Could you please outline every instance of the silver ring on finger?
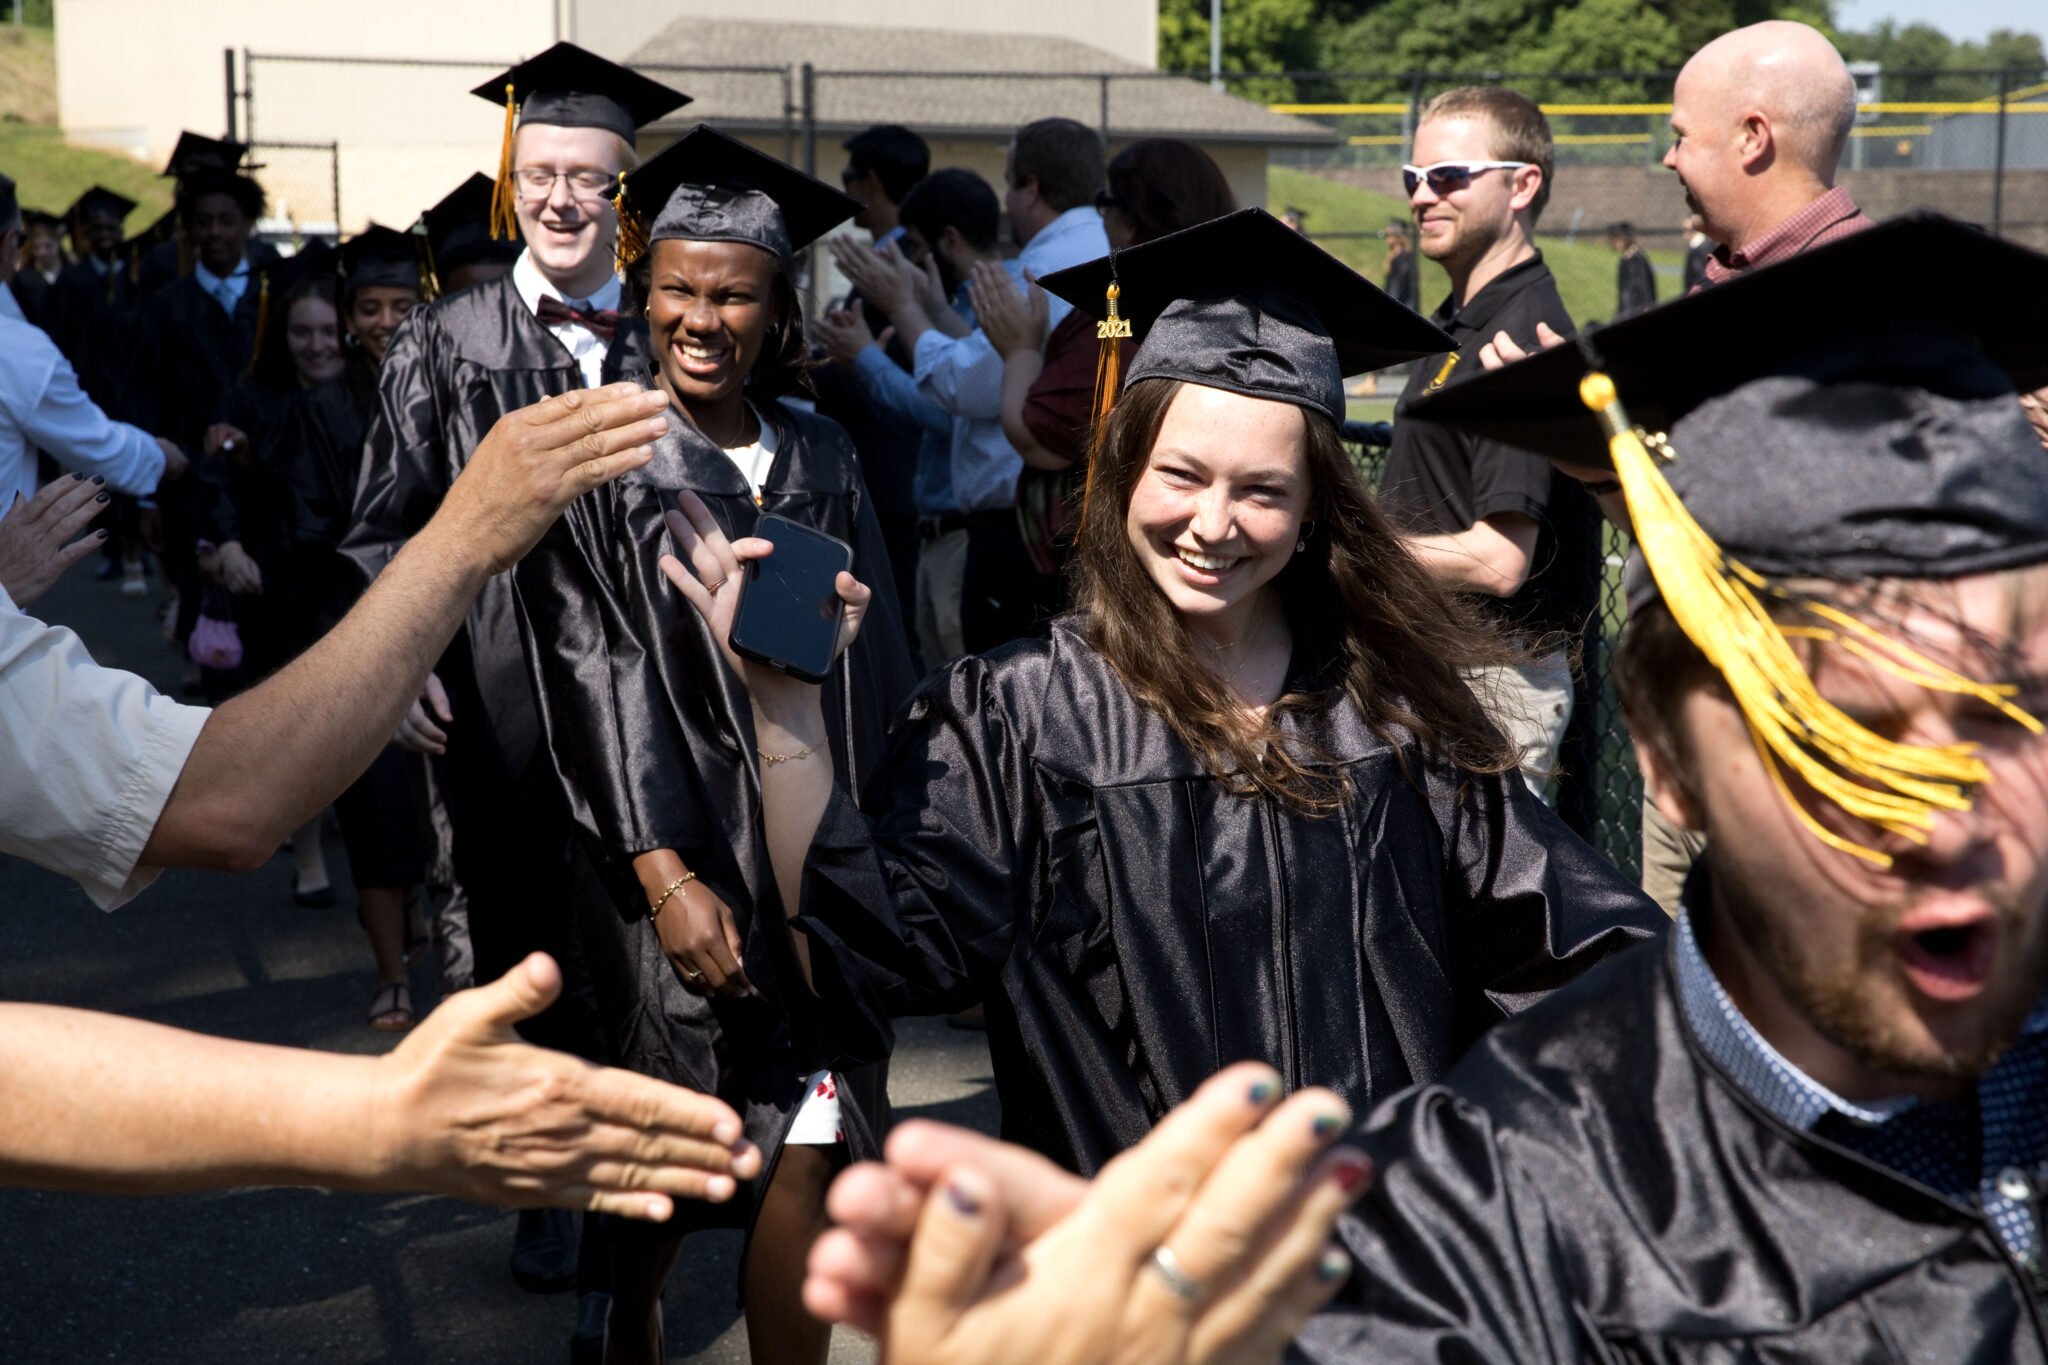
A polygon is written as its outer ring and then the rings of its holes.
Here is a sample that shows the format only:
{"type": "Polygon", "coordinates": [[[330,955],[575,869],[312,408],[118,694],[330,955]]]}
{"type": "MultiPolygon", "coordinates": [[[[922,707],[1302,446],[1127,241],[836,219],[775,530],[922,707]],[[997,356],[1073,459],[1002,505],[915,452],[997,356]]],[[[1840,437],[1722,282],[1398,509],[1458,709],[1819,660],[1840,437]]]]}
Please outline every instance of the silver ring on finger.
{"type": "Polygon", "coordinates": [[[693,984],[700,983],[705,980],[704,974],[697,970],[686,967],[681,970],[684,978],[693,984]]]}
{"type": "Polygon", "coordinates": [[[1199,1303],[1207,1296],[1207,1287],[1187,1271],[1171,1248],[1163,1244],[1154,1250],[1148,1264],[1149,1268],[1172,1294],[1191,1306],[1199,1303]]]}

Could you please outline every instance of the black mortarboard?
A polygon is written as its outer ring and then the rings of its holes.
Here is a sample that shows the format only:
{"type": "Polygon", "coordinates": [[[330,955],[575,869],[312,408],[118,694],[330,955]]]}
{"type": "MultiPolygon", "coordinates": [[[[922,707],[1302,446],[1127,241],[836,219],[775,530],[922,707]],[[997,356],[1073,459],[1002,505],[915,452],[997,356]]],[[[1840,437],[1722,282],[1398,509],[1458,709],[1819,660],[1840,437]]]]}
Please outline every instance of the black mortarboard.
{"type": "Polygon", "coordinates": [[[147,226],[124,242],[124,248],[145,249],[158,243],[175,239],[178,234],[178,211],[175,207],[166,211],[147,226]]]}
{"type": "Polygon", "coordinates": [[[420,290],[419,246],[416,236],[372,223],[342,245],[340,252],[344,300],[362,288],[380,286],[420,290]]]}
{"type": "Polygon", "coordinates": [[[637,129],[690,102],[689,96],[566,41],[491,78],[470,92],[495,105],[516,103],[516,127],[532,123],[608,129],[633,144],[637,129]]]}
{"type": "Polygon", "coordinates": [[[512,182],[512,145],[517,127],[531,124],[596,128],[614,132],[633,146],[638,128],[689,103],[691,97],[568,42],[559,42],[542,53],[502,72],[472,90],[472,94],[506,110],[500,162],[491,214],[492,234],[506,240],[517,233],[512,182]]]}
{"type": "MultiPolygon", "coordinates": [[[[1923,840],[1937,809],[1966,809],[1989,773],[1970,745],[1906,745],[1870,731],[1821,697],[1785,636],[1838,641],[1875,665],[1925,685],[1975,696],[2039,733],[2040,726],[1995,688],[1960,675],[1837,609],[1801,597],[1770,580],[1944,579],[2048,561],[2048,492],[2043,453],[2014,396],[2048,382],[2048,343],[2011,300],[2048,297],[2048,258],[1932,214],[1911,215],[1612,325],[1583,346],[1565,346],[1447,386],[1411,408],[1412,415],[1477,432],[1571,463],[1614,467],[1625,494],[1642,561],[1629,572],[1632,605],[1659,601],[1727,682],[1768,765],[1782,765],[1843,811],[1898,835],[1923,840]]],[[[1799,816],[1824,843],[1883,864],[1888,857],[1822,827],[1795,801],[1799,816]]]]}
{"type": "Polygon", "coordinates": [[[1140,342],[1127,379],[1167,377],[1307,407],[1341,424],[1346,411],[1342,377],[1452,350],[1454,340],[1331,255],[1260,208],[1247,208],[1046,276],[1041,285],[1098,319],[1127,321],[1140,342]]]}
{"type": "Polygon", "coordinates": [[[254,371],[262,356],[273,313],[296,286],[303,281],[320,274],[335,275],[340,257],[336,250],[323,241],[314,239],[289,256],[280,256],[256,267],[257,309],[251,352],[250,369],[254,371]]]}
{"type": "Polygon", "coordinates": [[[24,209],[21,214],[24,229],[33,228],[45,228],[54,232],[60,227],[61,221],[57,216],[46,211],[35,209],[24,209]]]}
{"type": "Polygon", "coordinates": [[[74,225],[82,224],[84,216],[89,213],[106,212],[122,222],[137,206],[136,201],[100,186],[95,185],[83,193],[64,213],[65,218],[74,225]]]}
{"type": "Polygon", "coordinates": [[[629,264],[645,246],[660,240],[738,241],[754,245],[785,259],[859,212],[859,202],[830,185],[702,123],[627,176],[619,201],[621,261],[629,264]],[[649,227],[643,217],[651,208],[655,215],[649,227]]]}
{"type": "Polygon", "coordinates": [[[521,249],[516,230],[513,240],[504,243],[492,238],[489,221],[494,189],[491,178],[475,172],[467,180],[422,214],[432,270],[437,282],[434,292],[439,293],[439,282],[458,268],[481,261],[515,259],[521,249]]]}
{"type": "Polygon", "coordinates": [[[18,206],[16,182],[11,178],[0,172],[0,225],[11,224],[16,217],[18,206]]]}
{"type": "Polygon", "coordinates": [[[236,141],[214,138],[184,130],[179,136],[163,175],[181,179],[204,172],[221,172],[232,173],[246,169],[259,169],[254,166],[244,167],[242,163],[248,149],[246,145],[236,141]]]}

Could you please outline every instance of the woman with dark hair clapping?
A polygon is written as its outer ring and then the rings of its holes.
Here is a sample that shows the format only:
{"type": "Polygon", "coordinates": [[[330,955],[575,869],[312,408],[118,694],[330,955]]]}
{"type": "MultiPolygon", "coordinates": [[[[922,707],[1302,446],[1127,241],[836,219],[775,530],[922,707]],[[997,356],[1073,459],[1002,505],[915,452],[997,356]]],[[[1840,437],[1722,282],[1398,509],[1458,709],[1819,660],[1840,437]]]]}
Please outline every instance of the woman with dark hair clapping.
{"type": "MultiPolygon", "coordinates": [[[[1361,1113],[1376,1099],[1441,1074],[1482,1028],[1664,922],[1661,914],[1526,791],[1510,748],[1463,683],[1464,671],[1507,652],[1497,635],[1433,581],[1388,526],[1341,443],[1342,375],[1442,350],[1440,332],[1262,211],[1247,210],[1047,278],[1051,289],[1143,338],[1121,398],[1095,440],[1072,562],[1076,608],[1043,639],[959,661],[927,680],[899,725],[865,817],[828,767],[800,762],[761,766],[762,806],[783,896],[812,958],[876,991],[889,1014],[939,1013],[984,1000],[1006,1135],[1086,1174],[1098,1169],[1225,1063],[1259,1058],[1294,1086],[1327,1085],[1361,1113]]],[[[722,639],[733,608],[718,585],[769,548],[756,539],[731,542],[697,506],[676,530],[690,561],[663,567],[722,639]]],[[[728,655],[752,696],[754,741],[766,752],[799,752],[826,733],[816,689],[728,655]]],[[[841,576],[855,629],[867,590],[841,576]]]]}

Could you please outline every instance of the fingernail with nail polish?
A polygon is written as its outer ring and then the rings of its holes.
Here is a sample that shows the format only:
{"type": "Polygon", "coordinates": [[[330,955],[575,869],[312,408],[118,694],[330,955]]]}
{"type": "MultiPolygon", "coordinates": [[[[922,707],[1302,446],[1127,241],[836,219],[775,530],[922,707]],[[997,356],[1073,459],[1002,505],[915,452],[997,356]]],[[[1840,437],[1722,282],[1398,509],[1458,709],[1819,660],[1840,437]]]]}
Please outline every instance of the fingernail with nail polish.
{"type": "Polygon", "coordinates": [[[1341,1189],[1347,1193],[1355,1192],[1366,1179],[1370,1169],[1369,1163],[1362,1158],[1347,1158],[1337,1163],[1333,1168],[1332,1177],[1341,1189]]]}
{"type": "Polygon", "coordinates": [[[1249,1101],[1254,1105],[1263,1105],[1271,1101],[1277,1092],[1277,1085],[1269,1079],[1262,1079],[1253,1083],[1248,1092],[1249,1101]]]}
{"type": "Polygon", "coordinates": [[[102,485],[106,482],[104,476],[96,475],[92,477],[92,482],[96,485],[102,485]]]}
{"type": "Polygon", "coordinates": [[[110,495],[105,492],[100,492],[94,499],[95,503],[106,503],[109,499],[110,495]]]}
{"type": "Polygon", "coordinates": [[[1312,1125],[1312,1131],[1317,1139],[1328,1140],[1344,1128],[1344,1121],[1340,1116],[1328,1113],[1316,1115],[1312,1125]]]}
{"type": "Polygon", "coordinates": [[[946,1198],[955,1211],[962,1216],[971,1218],[979,1216],[982,1210],[981,1202],[954,1182],[948,1181],[945,1187],[946,1198]]]}

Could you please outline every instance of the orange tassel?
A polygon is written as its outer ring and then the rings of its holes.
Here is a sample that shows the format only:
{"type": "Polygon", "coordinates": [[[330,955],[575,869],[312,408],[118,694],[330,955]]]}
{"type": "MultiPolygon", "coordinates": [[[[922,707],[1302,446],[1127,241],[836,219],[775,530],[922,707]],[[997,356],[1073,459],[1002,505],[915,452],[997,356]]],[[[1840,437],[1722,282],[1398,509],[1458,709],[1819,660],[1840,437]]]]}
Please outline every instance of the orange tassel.
{"type": "Polygon", "coordinates": [[[415,243],[418,257],[419,277],[419,298],[422,303],[433,302],[441,297],[442,291],[430,240],[423,232],[417,234],[415,243]]]}
{"type": "MultiPolygon", "coordinates": [[[[1093,406],[1097,431],[1118,400],[1121,377],[1121,344],[1133,336],[1131,322],[1118,314],[1120,286],[1113,278],[1106,291],[1107,310],[1105,318],[1098,323],[1097,332],[1099,347],[1093,406]]],[[[1084,474],[1082,497],[1082,516],[1085,521],[1087,502],[1092,489],[1093,463],[1091,459],[1084,474]]]]}
{"type": "Polygon", "coordinates": [[[618,178],[618,188],[611,201],[617,221],[615,237],[615,269],[623,272],[635,264],[648,249],[647,226],[629,204],[625,172],[621,171],[618,178]]]}
{"type": "Polygon", "coordinates": [[[518,230],[515,206],[516,194],[513,176],[513,148],[519,104],[516,100],[516,86],[510,81],[506,85],[506,101],[500,160],[490,213],[490,229],[493,240],[517,240],[518,230]]]}

